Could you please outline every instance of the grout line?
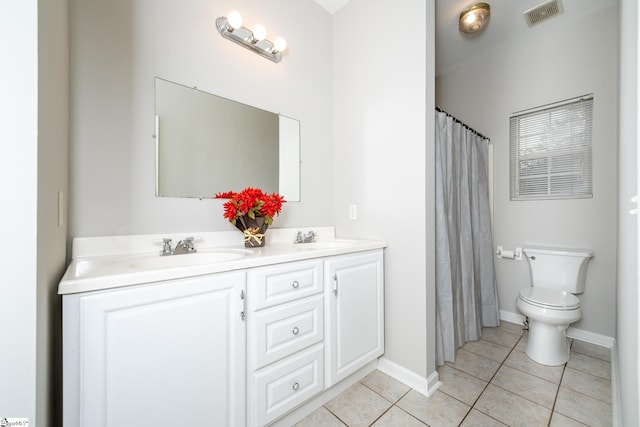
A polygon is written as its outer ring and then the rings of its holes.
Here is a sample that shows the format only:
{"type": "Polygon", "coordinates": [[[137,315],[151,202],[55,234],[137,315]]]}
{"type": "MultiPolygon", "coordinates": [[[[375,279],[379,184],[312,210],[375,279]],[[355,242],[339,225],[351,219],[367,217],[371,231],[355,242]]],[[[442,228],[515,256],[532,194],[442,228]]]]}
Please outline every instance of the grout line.
{"type": "Polygon", "coordinates": [[[327,407],[323,405],[323,408],[329,412],[330,413],[343,424],[348,427],[349,427],[347,423],[343,420],[336,414],[327,407]]]}
{"type": "Polygon", "coordinates": [[[562,373],[558,385],[551,410],[551,415],[548,423],[548,427],[551,425],[551,421],[553,417],[553,413],[555,412],[555,409],[560,388],[567,367],[567,363],[564,363],[562,373]]]}
{"type": "MultiPolygon", "coordinates": [[[[493,379],[497,374],[499,370],[503,367],[504,363],[514,350],[524,335],[524,330],[523,332],[507,354],[503,359],[499,366],[494,373],[478,396],[474,401],[469,410],[465,416],[461,421],[459,425],[461,425],[471,412],[471,410],[475,408],[475,406],[480,398],[484,393],[487,389],[493,379]]],[[[489,418],[495,419],[495,418],[479,410],[478,411],[485,415],[491,417],[489,418]]],[[[495,343],[493,341],[485,340],[492,343],[496,345],[501,345],[503,344],[495,343]]],[[[483,357],[485,356],[478,355],[476,356],[483,357]]],[[[495,420],[497,421],[503,423],[499,420],[495,420]]],[[[491,359],[486,358],[490,361],[491,359]]],[[[485,381],[479,378],[478,379],[485,381]]]]}
{"type": "MultiPolygon", "coordinates": [[[[527,333],[523,331],[516,343],[511,348],[489,380],[485,380],[458,368],[453,365],[446,365],[451,368],[482,381],[487,383],[475,399],[471,405],[469,405],[459,399],[444,392],[441,392],[470,408],[457,426],[461,426],[469,416],[472,410],[475,409],[482,414],[502,424],[505,424],[491,415],[485,413],[475,407],[478,402],[502,367],[507,366],[512,369],[517,369],[504,364],[505,362],[516,349],[527,333]]],[[[359,383],[391,404],[391,406],[386,410],[369,425],[373,425],[377,422],[394,407],[423,424],[424,422],[411,413],[396,405],[413,389],[410,388],[403,394],[394,403],[374,389],[361,381],[359,383]]],[[[567,367],[567,362],[563,365],[562,372],[555,393],[550,415],[547,426],[550,426],[558,399],[560,389],[567,367]]],[[[543,407],[542,405],[518,394],[494,384],[494,386],[543,407]]],[[[324,405],[322,407],[343,424],[349,427],[346,422],[324,405]]],[[[578,391],[571,389],[574,392],[610,405],[611,403],[603,401],[595,397],[587,395],[578,391]]],[[[469,352],[475,355],[497,363],[498,362],[485,356],[473,352],[469,352]]],[[[575,352],[584,356],[600,360],[607,362],[607,361],[587,354],[575,352]]],[[[598,378],[606,379],[588,372],[577,369],[576,370],[598,378]]],[[[485,339],[488,343],[509,348],[503,344],[490,341],[485,339]]],[[[558,413],[568,418],[579,422],[572,417],[562,413],[558,413]]],[[[514,333],[502,330],[499,332],[515,335],[514,333]]],[[[538,378],[551,382],[536,375],[530,374],[538,378]]]]}

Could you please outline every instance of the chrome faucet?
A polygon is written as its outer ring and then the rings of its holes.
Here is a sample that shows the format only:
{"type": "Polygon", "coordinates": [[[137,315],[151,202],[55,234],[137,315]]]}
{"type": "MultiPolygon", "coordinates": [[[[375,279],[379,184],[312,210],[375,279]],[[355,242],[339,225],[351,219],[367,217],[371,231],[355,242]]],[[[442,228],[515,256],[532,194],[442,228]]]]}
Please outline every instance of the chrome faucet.
{"type": "Polygon", "coordinates": [[[160,256],[176,255],[193,253],[197,252],[193,244],[194,238],[192,237],[187,237],[182,240],[178,242],[174,249],[171,246],[172,239],[168,238],[163,238],[162,240],[163,248],[160,253],[160,256]]]}
{"type": "Polygon", "coordinates": [[[178,243],[173,251],[174,256],[175,255],[193,253],[197,252],[193,244],[194,237],[187,237],[182,240],[178,242],[178,243]]]}
{"type": "Polygon", "coordinates": [[[314,241],[315,237],[315,232],[311,230],[309,232],[303,235],[301,231],[298,231],[294,243],[298,244],[301,243],[309,243],[314,241]]]}

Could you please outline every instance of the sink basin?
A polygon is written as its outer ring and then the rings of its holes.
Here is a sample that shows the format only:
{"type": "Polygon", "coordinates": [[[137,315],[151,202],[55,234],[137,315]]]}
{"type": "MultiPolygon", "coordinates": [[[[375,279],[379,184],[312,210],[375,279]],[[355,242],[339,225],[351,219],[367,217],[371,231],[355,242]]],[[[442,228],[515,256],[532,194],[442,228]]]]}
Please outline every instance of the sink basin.
{"type": "Polygon", "coordinates": [[[118,274],[124,274],[141,271],[194,266],[218,263],[240,259],[252,253],[251,251],[242,249],[206,249],[201,252],[186,254],[166,256],[161,256],[157,253],[111,257],[106,259],[85,259],[75,260],[72,264],[72,268],[64,275],[69,280],[118,274]]]}
{"type": "Polygon", "coordinates": [[[149,255],[138,257],[132,257],[114,262],[132,269],[148,269],[171,268],[201,265],[230,261],[242,258],[252,252],[247,250],[217,250],[215,251],[199,252],[190,254],[174,255],[169,256],[149,255]]]}
{"type": "Polygon", "coordinates": [[[332,239],[328,240],[322,240],[306,243],[293,243],[294,248],[303,250],[306,249],[324,249],[341,248],[353,245],[358,242],[357,240],[347,239],[332,239]]]}

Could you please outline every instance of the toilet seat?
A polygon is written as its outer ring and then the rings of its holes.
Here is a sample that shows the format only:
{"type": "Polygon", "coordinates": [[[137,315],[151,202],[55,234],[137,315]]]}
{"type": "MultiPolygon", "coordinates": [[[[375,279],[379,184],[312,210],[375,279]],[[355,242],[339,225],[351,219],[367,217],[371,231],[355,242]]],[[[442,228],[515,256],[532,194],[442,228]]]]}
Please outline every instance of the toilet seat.
{"type": "Polygon", "coordinates": [[[580,307],[580,302],[578,298],[571,293],[536,287],[529,287],[520,290],[519,297],[522,301],[537,307],[555,310],[572,310],[580,307]]]}

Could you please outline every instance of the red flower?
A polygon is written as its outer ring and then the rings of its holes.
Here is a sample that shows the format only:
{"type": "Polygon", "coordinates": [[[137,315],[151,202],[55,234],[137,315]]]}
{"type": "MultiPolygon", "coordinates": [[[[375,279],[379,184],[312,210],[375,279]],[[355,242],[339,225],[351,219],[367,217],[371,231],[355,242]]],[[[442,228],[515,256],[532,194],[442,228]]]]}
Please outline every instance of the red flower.
{"type": "Polygon", "coordinates": [[[215,198],[230,199],[223,204],[224,210],[223,216],[235,225],[236,219],[245,215],[255,219],[256,215],[265,217],[265,223],[271,224],[274,216],[279,214],[282,208],[282,204],[286,202],[282,196],[276,193],[272,193],[271,195],[265,194],[262,190],[251,187],[247,187],[239,193],[231,191],[219,193],[215,194],[215,198]]]}

